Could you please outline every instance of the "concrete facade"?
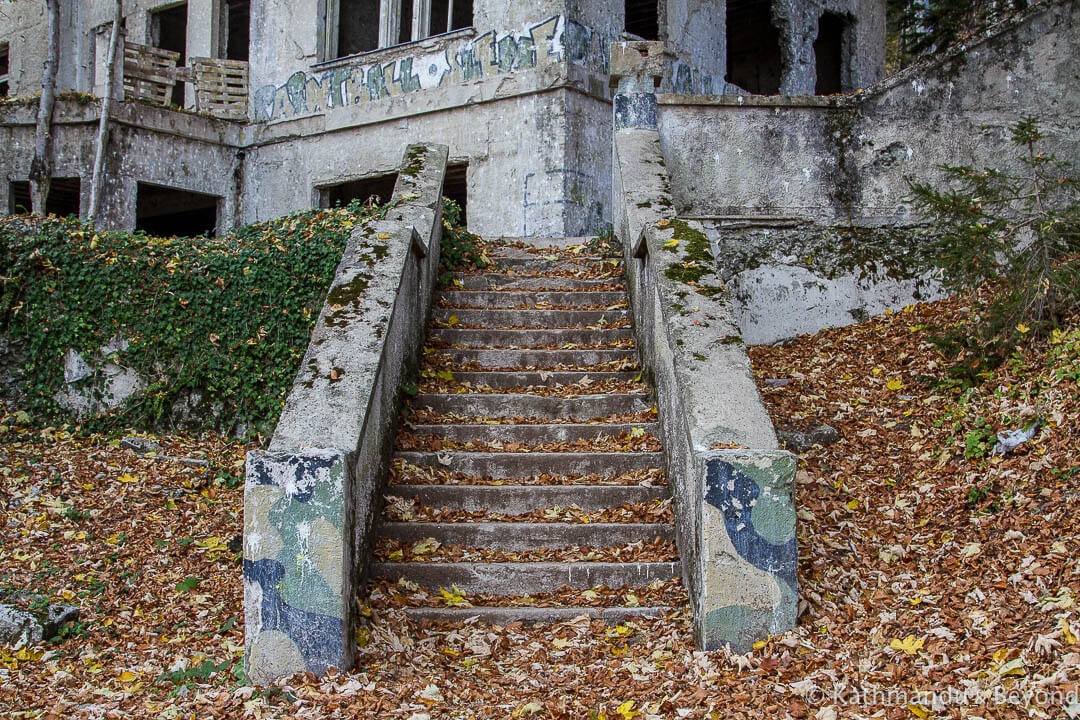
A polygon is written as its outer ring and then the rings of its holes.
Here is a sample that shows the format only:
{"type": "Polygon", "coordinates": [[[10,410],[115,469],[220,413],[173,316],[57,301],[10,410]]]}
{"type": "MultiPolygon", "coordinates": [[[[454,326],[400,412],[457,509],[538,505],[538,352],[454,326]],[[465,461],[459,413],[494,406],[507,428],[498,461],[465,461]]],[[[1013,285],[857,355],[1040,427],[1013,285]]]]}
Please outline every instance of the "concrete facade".
{"type": "MultiPolygon", "coordinates": [[[[783,92],[814,93],[814,43],[819,19],[828,11],[842,15],[850,25],[842,42],[848,84],[863,85],[878,79],[883,71],[884,0],[816,0],[810,4],[771,0],[660,0],[652,18],[626,17],[625,4],[583,0],[545,0],[528,4],[473,0],[470,17],[448,24],[428,17],[431,0],[300,0],[255,0],[245,4],[249,79],[248,122],[198,121],[179,111],[150,108],[141,103],[118,103],[113,120],[123,127],[110,142],[102,223],[113,228],[135,228],[138,182],[206,194],[217,199],[217,230],[278,216],[319,203],[326,188],[393,172],[404,148],[415,141],[447,144],[452,164],[466,165],[470,229],[485,235],[541,236],[598,233],[611,224],[610,192],[611,92],[608,86],[609,44],[645,27],[667,43],[662,89],[708,95],[747,92],[726,80],[730,14],[763,1],[777,35],[776,55],[782,58],[783,92]],[[358,18],[379,47],[340,57],[346,25],[358,18]]],[[[125,42],[177,49],[187,59],[232,57],[234,0],[125,1],[125,42]]],[[[60,89],[100,95],[105,87],[104,68],[112,2],[62,0],[60,89]]],[[[9,15],[0,36],[10,58],[10,96],[30,96],[40,88],[45,28],[44,3],[20,2],[0,11],[9,15]]],[[[56,177],[82,178],[82,213],[86,210],[97,106],[60,102],[56,177]]],[[[0,173],[9,183],[23,181],[28,174],[33,111],[0,103],[0,127],[12,149],[0,155],[0,173]]],[[[194,87],[188,82],[178,98],[187,110],[195,109],[194,87]]]]}
{"type": "Polygon", "coordinates": [[[908,178],[930,183],[943,181],[942,164],[1017,170],[1019,150],[1010,142],[1010,127],[1025,116],[1037,116],[1048,137],[1043,148],[1078,167],[1080,163],[1080,70],[1080,6],[1073,0],[1040,3],[980,39],[937,60],[916,65],[851,97],[693,97],[659,94],[657,102],[659,132],[677,216],[700,222],[711,243],[721,280],[731,287],[744,340],[762,344],[860,320],[885,310],[938,296],[937,286],[915,269],[910,257],[918,250],[908,232],[921,222],[910,204],[908,178]]]}

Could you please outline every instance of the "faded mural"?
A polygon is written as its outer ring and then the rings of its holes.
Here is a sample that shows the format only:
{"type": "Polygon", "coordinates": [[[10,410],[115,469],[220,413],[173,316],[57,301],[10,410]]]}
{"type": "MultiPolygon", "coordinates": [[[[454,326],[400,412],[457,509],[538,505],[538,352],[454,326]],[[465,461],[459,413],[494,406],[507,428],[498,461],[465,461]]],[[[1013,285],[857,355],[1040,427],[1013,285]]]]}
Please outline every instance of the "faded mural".
{"type": "MultiPolygon", "coordinates": [[[[565,62],[593,68],[605,76],[608,71],[608,47],[615,37],[608,37],[559,14],[520,31],[501,34],[493,30],[476,37],[452,41],[441,51],[398,58],[386,63],[362,64],[345,65],[327,69],[295,72],[282,84],[264,86],[255,91],[253,98],[254,122],[267,122],[320,114],[338,108],[450,85],[467,83],[485,78],[565,62]]],[[[664,85],[678,92],[713,94],[714,79],[678,60],[670,65],[664,85]]]]}

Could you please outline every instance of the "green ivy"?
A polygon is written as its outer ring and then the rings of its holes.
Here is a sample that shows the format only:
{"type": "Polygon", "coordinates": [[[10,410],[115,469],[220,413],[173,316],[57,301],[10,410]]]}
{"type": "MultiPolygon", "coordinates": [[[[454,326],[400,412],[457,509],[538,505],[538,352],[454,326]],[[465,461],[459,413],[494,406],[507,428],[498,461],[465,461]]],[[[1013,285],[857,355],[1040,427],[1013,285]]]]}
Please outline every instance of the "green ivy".
{"type": "Polygon", "coordinates": [[[138,371],[147,381],[147,389],[116,410],[83,423],[84,430],[159,429],[174,421],[173,407],[198,397],[192,428],[268,432],[275,424],[306,349],[322,303],[353,227],[385,213],[385,209],[353,203],[343,208],[303,211],[269,222],[249,225],[220,238],[164,238],[135,233],[97,231],[75,219],[0,217],[0,264],[5,268],[0,298],[0,330],[23,359],[18,370],[20,402],[38,424],[66,419],[54,397],[64,386],[63,361],[69,348],[79,352],[96,371],[86,382],[100,396],[101,369],[107,360],[138,371]],[[100,349],[120,336],[129,346],[108,358],[100,357],[100,349]]]}
{"type": "Polygon", "coordinates": [[[451,272],[472,268],[483,269],[489,265],[490,261],[483,252],[482,238],[467,231],[462,221],[460,205],[448,198],[443,198],[443,231],[440,248],[439,271],[437,281],[440,286],[449,286],[452,282],[451,272]]]}

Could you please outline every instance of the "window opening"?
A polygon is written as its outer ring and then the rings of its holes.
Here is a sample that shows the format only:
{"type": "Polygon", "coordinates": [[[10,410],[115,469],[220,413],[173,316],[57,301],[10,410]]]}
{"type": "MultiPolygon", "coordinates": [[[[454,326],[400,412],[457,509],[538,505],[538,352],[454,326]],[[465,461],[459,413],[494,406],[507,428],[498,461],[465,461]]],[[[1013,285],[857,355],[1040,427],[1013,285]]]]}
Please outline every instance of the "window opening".
{"type": "Polygon", "coordinates": [[[250,0],[227,0],[227,23],[226,60],[248,61],[250,52],[250,0]]]}
{"type": "Polygon", "coordinates": [[[646,40],[653,41],[659,40],[659,23],[658,0],[625,0],[625,31],[646,40]]]}
{"type": "Polygon", "coordinates": [[[6,44],[0,44],[0,97],[7,97],[9,94],[9,46],[6,44]]]}
{"type": "Polygon", "coordinates": [[[365,204],[370,200],[379,205],[387,203],[391,200],[397,179],[397,173],[389,173],[350,181],[320,188],[320,206],[324,208],[331,208],[345,206],[355,199],[365,204]]]}
{"type": "Polygon", "coordinates": [[[768,0],[728,0],[726,12],[727,54],[728,81],[753,94],[773,95],[779,93],[783,63],[781,54],[779,30],[774,26],[772,16],[772,3],[768,0]]]}
{"type": "Polygon", "coordinates": [[[848,18],[831,12],[825,12],[818,21],[818,36],[814,44],[817,78],[815,91],[817,95],[830,95],[845,92],[850,89],[845,81],[845,48],[847,32],[850,22],[848,18]]]}
{"type": "MultiPolygon", "coordinates": [[[[177,5],[155,11],[151,15],[151,44],[155,47],[180,53],[178,65],[182,67],[186,64],[187,18],[187,3],[177,5]]],[[[174,85],[170,103],[179,106],[184,106],[184,84],[181,80],[174,85]]]]}
{"type": "Polygon", "coordinates": [[[183,236],[212,235],[216,233],[220,197],[140,182],[137,187],[136,210],[136,229],[157,236],[183,236]]]}
{"type": "Polygon", "coordinates": [[[341,57],[377,49],[379,45],[379,22],[380,0],[338,0],[334,4],[337,15],[336,48],[328,57],[341,57]]]}
{"type": "Polygon", "coordinates": [[[398,34],[397,43],[400,44],[410,42],[413,38],[413,17],[414,5],[413,0],[400,0],[400,20],[398,28],[398,34]]]}
{"type": "MultiPolygon", "coordinates": [[[[79,177],[71,178],[52,178],[46,202],[46,213],[62,217],[79,214],[81,182],[79,177]]],[[[9,188],[9,206],[12,214],[29,214],[31,210],[31,197],[29,181],[11,181],[9,188]]]]}

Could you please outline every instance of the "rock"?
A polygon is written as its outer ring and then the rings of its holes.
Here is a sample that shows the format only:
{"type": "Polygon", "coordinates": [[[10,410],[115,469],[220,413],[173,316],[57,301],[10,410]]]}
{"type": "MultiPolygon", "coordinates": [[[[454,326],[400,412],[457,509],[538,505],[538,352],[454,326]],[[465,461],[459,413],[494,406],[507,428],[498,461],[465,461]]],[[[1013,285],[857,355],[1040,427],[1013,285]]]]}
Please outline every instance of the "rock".
{"type": "Polygon", "coordinates": [[[44,629],[35,617],[30,613],[11,605],[0,605],[0,646],[9,646],[18,647],[37,644],[42,641],[44,634],[44,629]]]}
{"type": "Polygon", "coordinates": [[[834,428],[825,424],[818,424],[804,431],[785,429],[777,429],[777,436],[781,444],[787,449],[793,452],[800,453],[807,451],[817,445],[824,447],[834,444],[840,440],[840,433],[834,428]]]}
{"type": "Polygon", "coordinates": [[[790,382],[790,378],[768,378],[764,380],[765,386],[771,387],[782,388],[787,386],[790,382]]]}
{"type": "Polygon", "coordinates": [[[237,534],[231,538],[227,545],[230,552],[235,554],[240,552],[243,546],[243,534],[237,534]]]}
{"type": "Polygon", "coordinates": [[[64,358],[64,370],[63,368],[64,381],[69,384],[74,383],[89,377],[93,374],[93,370],[84,358],[79,353],[72,349],[69,349],[64,358]]]}
{"type": "Polygon", "coordinates": [[[44,628],[44,639],[50,639],[57,636],[66,623],[78,621],[81,611],[79,607],[60,605],[50,605],[48,609],[46,622],[44,628]]]}
{"type": "Polygon", "coordinates": [[[186,457],[175,458],[182,464],[189,467],[208,468],[210,464],[208,460],[202,459],[186,457]]]}
{"type": "Polygon", "coordinates": [[[131,450],[138,455],[142,455],[153,452],[161,452],[163,449],[161,445],[150,439],[131,436],[125,436],[121,442],[121,447],[131,450]]]}

